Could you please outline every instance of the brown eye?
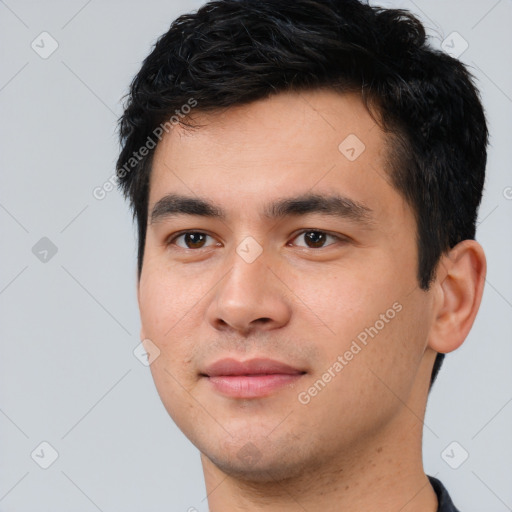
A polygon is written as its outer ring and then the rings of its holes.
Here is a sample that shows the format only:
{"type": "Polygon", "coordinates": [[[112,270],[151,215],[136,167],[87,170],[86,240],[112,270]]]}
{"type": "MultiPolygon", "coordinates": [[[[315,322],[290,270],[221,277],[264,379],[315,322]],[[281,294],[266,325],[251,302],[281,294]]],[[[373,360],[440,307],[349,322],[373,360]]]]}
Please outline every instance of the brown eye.
{"type": "Polygon", "coordinates": [[[207,246],[205,244],[207,237],[211,237],[203,232],[193,231],[189,231],[180,234],[172,238],[168,243],[170,245],[174,244],[181,248],[186,249],[200,249],[207,246]],[[178,239],[183,239],[183,245],[175,243],[178,239]]]}
{"type": "MultiPolygon", "coordinates": [[[[308,230],[300,233],[294,240],[297,240],[301,238],[305,241],[306,245],[297,244],[301,247],[314,248],[321,248],[325,246],[325,243],[328,238],[329,237],[335,240],[340,240],[340,238],[329,234],[323,231],[317,230],[308,230]]],[[[327,245],[332,245],[331,243],[327,245]]]]}

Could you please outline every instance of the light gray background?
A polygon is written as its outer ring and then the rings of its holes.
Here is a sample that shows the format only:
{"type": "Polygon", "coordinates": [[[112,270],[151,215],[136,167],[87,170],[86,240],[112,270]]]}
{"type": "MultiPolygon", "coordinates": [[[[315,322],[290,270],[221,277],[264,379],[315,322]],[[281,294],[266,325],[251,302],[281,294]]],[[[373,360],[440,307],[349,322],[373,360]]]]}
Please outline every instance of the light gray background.
{"type": "MultiPolygon", "coordinates": [[[[1,67],[0,72],[0,148],[2,175],[0,194],[1,255],[0,276],[1,337],[0,376],[0,512],[85,511],[185,511],[190,507],[206,512],[205,490],[198,452],[171,421],[160,401],[148,369],[132,354],[139,341],[139,320],[135,292],[136,240],[128,207],[116,189],[100,202],[91,193],[112,176],[117,155],[116,118],[122,113],[120,99],[155,40],[179,14],[197,9],[202,3],[198,0],[129,2],[106,0],[40,1],[0,0],[1,67]],[[46,30],[60,45],[52,55],[43,60],[30,46],[46,30]],[[58,248],[55,255],[34,254],[33,247],[45,236],[58,248]],[[59,453],[56,462],[44,470],[32,459],[49,462],[50,450],[38,446],[45,440],[59,453]]],[[[489,269],[482,307],[470,336],[458,351],[448,356],[429,401],[425,423],[424,456],[426,471],[444,481],[461,512],[503,512],[512,510],[512,344],[511,201],[512,123],[512,4],[511,0],[453,1],[403,0],[382,5],[408,8],[420,16],[437,46],[455,30],[470,44],[460,59],[471,66],[481,90],[491,132],[488,173],[477,238],[486,250],[489,269]],[[462,460],[466,450],[470,457],[456,470],[447,465],[462,460]],[[440,454],[455,440],[458,444],[448,449],[448,459],[440,454]]]]}

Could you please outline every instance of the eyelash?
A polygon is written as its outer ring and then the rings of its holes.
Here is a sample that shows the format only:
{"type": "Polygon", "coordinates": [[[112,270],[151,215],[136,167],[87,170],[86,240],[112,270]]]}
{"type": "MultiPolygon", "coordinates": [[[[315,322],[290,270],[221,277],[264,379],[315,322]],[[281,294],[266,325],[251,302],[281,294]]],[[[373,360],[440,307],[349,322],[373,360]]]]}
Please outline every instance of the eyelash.
{"type": "MultiPolygon", "coordinates": [[[[348,238],[339,235],[335,235],[323,230],[317,229],[304,229],[295,235],[292,240],[294,240],[306,233],[318,233],[326,235],[336,239],[338,243],[344,243],[348,241],[348,238]]],[[[178,233],[167,239],[164,245],[168,246],[175,245],[174,242],[182,236],[189,234],[199,234],[208,236],[212,237],[209,234],[201,231],[193,230],[187,230],[178,233]]],[[[185,248],[177,246],[179,249],[191,251],[196,251],[208,248],[212,246],[202,247],[197,249],[189,248],[185,248]]],[[[306,249],[311,249],[315,250],[324,249],[335,244],[329,244],[326,246],[315,248],[311,247],[299,246],[306,249]]]]}

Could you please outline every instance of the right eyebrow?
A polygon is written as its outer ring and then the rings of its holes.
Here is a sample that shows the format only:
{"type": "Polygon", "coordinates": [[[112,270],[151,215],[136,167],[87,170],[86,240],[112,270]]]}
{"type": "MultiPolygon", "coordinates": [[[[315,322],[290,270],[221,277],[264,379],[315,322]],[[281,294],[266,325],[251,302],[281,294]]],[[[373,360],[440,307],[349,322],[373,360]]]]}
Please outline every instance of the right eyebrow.
{"type": "Polygon", "coordinates": [[[194,215],[206,217],[217,218],[222,220],[226,220],[226,212],[212,203],[204,199],[176,194],[168,194],[160,199],[154,206],[150,218],[150,225],[175,216],[184,215],[194,215]]]}

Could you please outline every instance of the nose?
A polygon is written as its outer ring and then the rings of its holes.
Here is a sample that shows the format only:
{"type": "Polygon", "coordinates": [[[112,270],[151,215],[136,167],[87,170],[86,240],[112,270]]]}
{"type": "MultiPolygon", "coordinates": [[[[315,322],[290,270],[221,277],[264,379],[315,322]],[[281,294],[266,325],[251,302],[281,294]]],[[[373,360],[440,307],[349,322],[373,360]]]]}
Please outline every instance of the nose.
{"type": "Polygon", "coordinates": [[[207,312],[208,321],[216,329],[222,331],[234,330],[241,334],[246,335],[255,330],[271,330],[284,326],[289,322],[291,314],[291,305],[285,293],[286,287],[271,268],[271,263],[264,251],[256,260],[249,263],[236,253],[230,258],[231,268],[221,280],[216,288],[207,312]]]}

